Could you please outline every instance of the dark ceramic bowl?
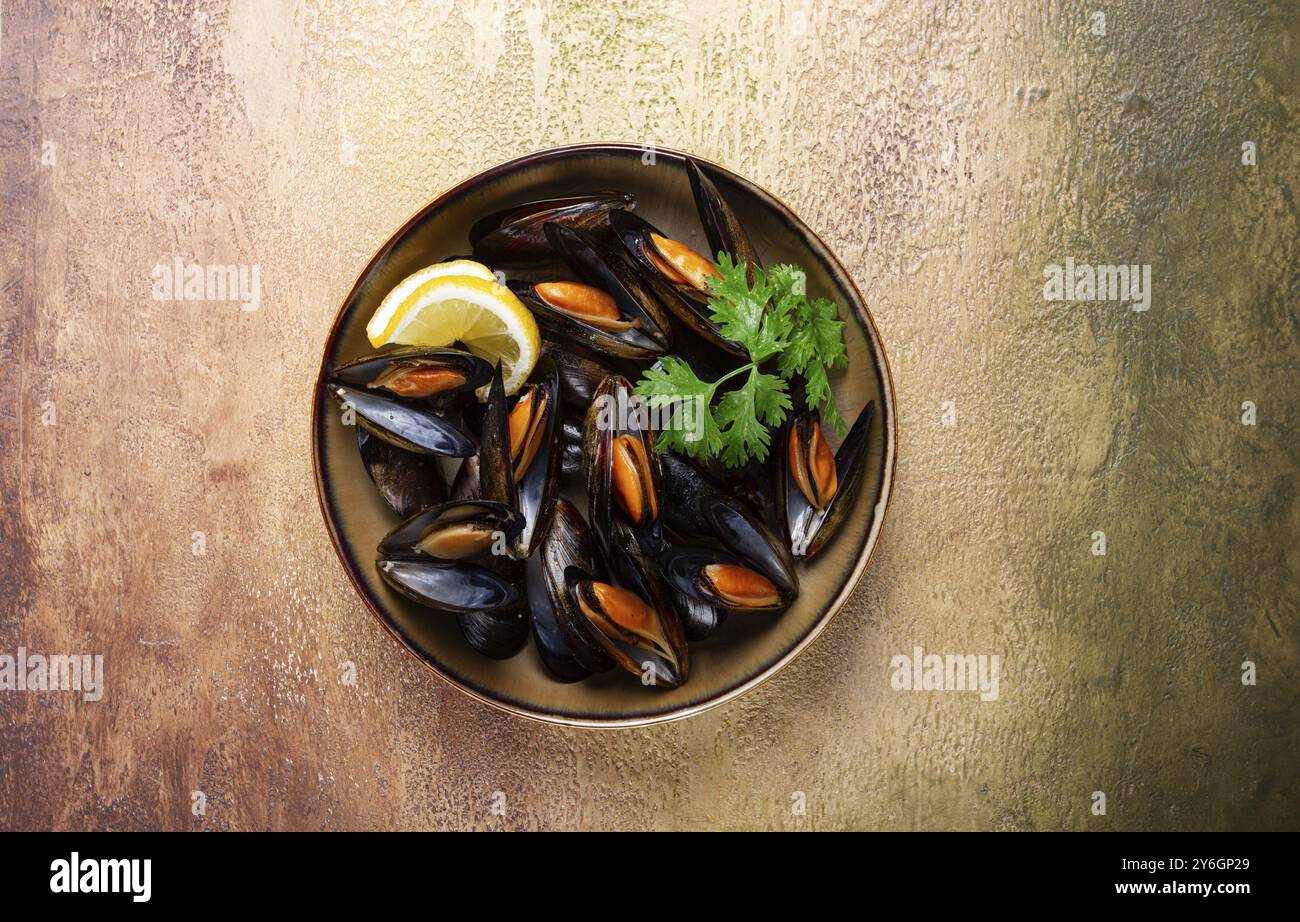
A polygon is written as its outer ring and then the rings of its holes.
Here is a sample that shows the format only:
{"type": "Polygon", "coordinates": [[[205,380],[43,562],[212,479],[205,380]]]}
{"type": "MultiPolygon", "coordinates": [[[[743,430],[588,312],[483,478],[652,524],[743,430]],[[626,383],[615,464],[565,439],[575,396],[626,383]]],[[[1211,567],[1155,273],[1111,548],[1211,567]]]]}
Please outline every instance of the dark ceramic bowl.
{"type": "Polygon", "coordinates": [[[850,423],[869,400],[875,400],[866,472],[855,506],[835,538],[801,572],[801,595],[784,614],[734,614],[713,638],[691,646],[689,680],[677,689],[643,687],[636,677],[617,670],[570,685],[550,680],[532,643],[512,659],[497,661],[476,654],[462,638],[455,617],[419,607],[394,593],[375,573],[375,547],[397,520],[373,489],[358,455],[355,429],[344,426],[324,388],[329,368],[369,350],[364,325],[387,292],[408,274],[428,264],[469,251],[466,232],[477,217],[520,202],[597,189],[621,189],[637,196],[637,213],[702,252],[707,251],[680,153],[658,149],[649,165],[637,144],[591,144],[548,150],[495,167],[447,191],[417,213],[379,250],[345,299],[326,341],[313,407],[312,448],[317,489],[327,528],[347,575],[378,622],[413,655],[442,678],[473,697],[514,714],[549,722],[590,727],[631,727],[686,717],[733,699],[773,676],[811,643],[842,607],[865,569],[878,540],[891,491],[896,448],[896,418],[893,389],[883,345],[869,311],[847,271],[816,235],[774,196],[741,177],[713,165],[711,175],[748,230],[765,265],[791,261],[807,270],[809,294],[834,298],[844,320],[849,366],[833,380],[837,403],[850,423]]]}

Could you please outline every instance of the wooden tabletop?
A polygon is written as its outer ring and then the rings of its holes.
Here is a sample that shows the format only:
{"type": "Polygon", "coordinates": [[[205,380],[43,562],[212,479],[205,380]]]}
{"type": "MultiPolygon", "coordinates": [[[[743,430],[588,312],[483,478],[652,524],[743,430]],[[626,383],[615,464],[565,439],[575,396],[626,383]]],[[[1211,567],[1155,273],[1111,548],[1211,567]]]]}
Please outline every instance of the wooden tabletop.
{"type": "Polygon", "coordinates": [[[684,5],[489,1],[389,7],[378,3],[48,4],[9,0],[0,7],[0,387],[0,828],[877,828],[1120,829],[1296,827],[1300,442],[1297,438],[1297,18],[1280,3],[1107,2],[1101,22],[1090,4],[712,0],[684,5]],[[895,498],[877,556],[849,606],[804,657],[742,700],[686,721],[638,731],[600,732],[544,727],[499,713],[440,683],[381,631],[352,592],[325,534],[309,469],[309,407],[323,340],[341,300],[378,245],[413,212],[452,183],[531,150],[601,139],[691,150],[753,179],[786,201],[843,259],[869,300],[893,364],[901,429],[895,498]],[[932,654],[999,656],[999,694],[901,689],[897,663],[932,654]],[[102,665],[102,693],[4,688],[4,659],[86,655],[102,665]],[[1149,300],[1047,299],[1054,271],[1149,266],[1149,300]]]}

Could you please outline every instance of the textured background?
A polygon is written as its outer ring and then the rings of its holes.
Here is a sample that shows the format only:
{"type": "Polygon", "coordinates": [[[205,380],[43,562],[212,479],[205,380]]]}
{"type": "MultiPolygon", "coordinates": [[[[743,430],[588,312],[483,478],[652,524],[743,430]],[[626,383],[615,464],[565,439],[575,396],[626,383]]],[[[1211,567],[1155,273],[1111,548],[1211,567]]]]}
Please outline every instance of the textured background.
{"type": "Polygon", "coordinates": [[[1188,829],[1299,827],[1300,563],[1297,207],[1300,12],[1284,2],[919,3],[806,0],[681,3],[57,3],[5,0],[0,7],[0,490],[0,652],[102,652],[108,692],[95,704],[69,694],[0,692],[0,827],[202,828],[478,827],[1188,829]],[[894,365],[901,432],[896,494],[877,557],[852,602],[806,656],[743,700],[689,721],[629,733],[545,728],[495,712],[442,685],[381,632],[349,588],[319,520],[308,460],[308,414],[321,343],[341,299],[375,248],[412,212],[454,181],[533,149],[586,140],[638,140],[696,152],[749,176],[788,202],[845,260],[871,303],[894,365]],[[920,644],[930,651],[1001,655],[1001,700],[890,689],[888,659],[920,644]],[[1145,314],[1115,303],[1044,303],[1044,264],[1151,263],[1156,295],[1145,314]],[[151,300],[151,267],[175,259],[258,266],[262,307],[151,300]],[[1258,665],[1258,686],[1242,686],[1244,659],[1258,665]],[[1241,424],[1242,401],[1258,405],[1258,425],[1241,424]],[[1107,792],[1107,815],[1089,812],[1095,790],[1107,792]],[[1107,533],[1107,556],[1090,553],[1095,530],[1107,533]],[[206,816],[190,814],[194,790],[207,794],[206,816]],[[807,817],[791,812],[793,791],[807,794],[807,817]],[[1258,165],[1241,164],[1245,140],[1257,144],[1258,165]],[[192,554],[193,532],[207,533],[207,556],[192,554]]]}

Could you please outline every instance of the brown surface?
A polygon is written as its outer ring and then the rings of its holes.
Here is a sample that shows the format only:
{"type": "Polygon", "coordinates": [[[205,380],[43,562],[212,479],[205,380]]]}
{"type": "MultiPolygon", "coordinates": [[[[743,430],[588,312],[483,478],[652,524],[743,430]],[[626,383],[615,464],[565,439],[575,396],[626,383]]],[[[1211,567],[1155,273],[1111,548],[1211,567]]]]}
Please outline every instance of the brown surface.
{"type": "Polygon", "coordinates": [[[1087,6],[987,4],[705,4],[670,19],[590,3],[466,4],[400,18],[354,3],[284,7],[250,0],[232,4],[61,5],[5,2],[0,9],[0,238],[3,383],[0,651],[103,653],[108,692],[95,704],[65,694],[0,692],[0,827],[316,828],[320,827],[1235,828],[1297,825],[1297,529],[1297,32],[1293,4],[1190,4],[1107,3],[1107,36],[1090,33],[1087,6]],[[898,487],[879,555],[853,602],[804,658],[742,701],[683,723],[610,735],[537,726],[495,712],[438,683],[378,630],[346,584],[315,509],[307,452],[307,412],[319,346],[340,299],[375,247],[412,212],[448,184],[530,149],[594,139],[642,140],[694,151],[742,172],[786,200],[845,260],[871,302],[894,364],[901,426],[898,487]],[[1152,263],[1157,295],[1146,314],[1108,303],[1045,304],[1042,266],[1065,259],[1152,263]],[[919,644],[934,651],[1001,654],[1001,700],[890,690],[888,659],[919,644]],[[261,267],[262,309],[150,299],[151,268],[173,258],[261,267]],[[1107,816],[1088,812],[1093,790],[1108,792],[1107,816]],[[1239,424],[1244,400],[1259,405],[1258,426],[1239,424]],[[1106,531],[1108,556],[1091,555],[1089,534],[1106,531]],[[1258,144],[1258,166],[1241,165],[1241,141],[1258,144]],[[807,793],[808,817],[791,815],[792,791],[807,793]],[[1258,664],[1258,686],[1240,684],[1245,658],[1258,664]],[[958,426],[940,425],[944,400],[956,402],[958,426]],[[193,790],[208,795],[206,816],[190,815],[193,790]],[[207,532],[207,556],[191,554],[192,532],[207,532]]]}

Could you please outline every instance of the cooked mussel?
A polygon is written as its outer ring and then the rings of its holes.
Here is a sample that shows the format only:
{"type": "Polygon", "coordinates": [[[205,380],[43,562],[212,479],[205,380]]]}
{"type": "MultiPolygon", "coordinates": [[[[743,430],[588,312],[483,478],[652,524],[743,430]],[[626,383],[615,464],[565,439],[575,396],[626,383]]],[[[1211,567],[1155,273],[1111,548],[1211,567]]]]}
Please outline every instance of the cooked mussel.
{"type": "Polygon", "coordinates": [[[603,579],[603,571],[590,530],[580,512],[566,499],[558,499],[552,527],[541,541],[537,552],[526,561],[527,591],[533,633],[543,664],[560,681],[576,681],[590,674],[610,670],[614,665],[595,635],[596,628],[580,611],[568,592],[564,573],[572,566],[603,579]]]}
{"type": "Polygon", "coordinates": [[[654,451],[652,430],[641,425],[640,403],[633,400],[632,385],[622,376],[610,376],[598,388],[586,418],[583,441],[587,478],[588,507],[592,526],[607,553],[615,517],[628,521],[648,553],[656,552],[661,541],[658,460],[654,451]]]}
{"type": "Polygon", "coordinates": [[[330,390],[346,409],[352,409],[360,425],[374,435],[401,448],[418,453],[456,457],[468,457],[476,452],[474,441],[425,402],[404,400],[339,384],[332,384],[330,390]]]}
{"type": "Polygon", "coordinates": [[[697,600],[723,609],[752,611],[785,608],[793,598],[793,594],[774,582],[744,559],[724,551],[709,547],[672,546],[664,551],[660,560],[665,577],[675,589],[697,600]]]}
{"type": "Polygon", "coordinates": [[[358,449],[364,466],[378,493],[397,515],[404,519],[445,500],[447,488],[440,464],[436,457],[409,451],[398,447],[373,435],[363,427],[357,426],[358,449]]]}
{"type": "Polygon", "coordinates": [[[521,392],[508,416],[508,432],[510,451],[510,467],[515,484],[518,508],[524,517],[524,526],[518,537],[517,550],[521,557],[529,556],[550,525],[558,490],[563,446],[558,373],[554,365],[540,366],[534,381],[521,392]]]}
{"type": "Polygon", "coordinates": [[[494,555],[505,555],[524,527],[524,518],[518,511],[500,503],[486,500],[444,502],[417,514],[398,526],[381,541],[377,552],[385,558],[432,558],[442,560],[472,560],[494,555]]]}
{"type": "Polygon", "coordinates": [[[761,262],[746,231],[714,183],[695,160],[686,158],[686,168],[696,206],[710,247],[709,256],[715,256],[719,251],[729,253],[734,261],[761,267],[761,262]]]}
{"type": "Polygon", "coordinates": [[[683,243],[668,236],[638,216],[627,212],[618,212],[610,216],[610,223],[627,252],[653,291],[682,324],[713,346],[735,357],[744,358],[747,354],[743,346],[725,337],[712,319],[708,303],[708,282],[719,275],[710,260],[683,243]]]}
{"type": "Polygon", "coordinates": [[[641,676],[643,684],[676,687],[684,682],[687,674],[687,649],[670,611],[661,613],[634,592],[597,579],[576,566],[566,570],[565,581],[569,593],[582,616],[597,629],[594,634],[614,661],[628,671],[641,676]]]}
{"type": "Polygon", "coordinates": [[[544,224],[555,223],[573,228],[598,232],[606,223],[609,213],[632,209],[635,205],[635,197],[624,193],[605,191],[530,202],[513,206],[483,217],[470,228],[469,237],[475,259],[498,268],[524,268],[541,265],[554,259],[556,255],[543,230],[544,224]]]}
{"type": "Polygon", "coordinates": [[[681,640],[702,639],[720,623],[719,613],[713,606],[677,591],[667,581],[657,560],[646,552],[636,530],[624,519],[615,517],[607,550],[609,568],[617,583],[643,599],[661,616],[667,636],[681,640]]]}
{"type": "Polygon", "coordinates": [[[787,547],[758,516],[743,503],[734,497],[718,494],[704,497],[699,501],[701,512],[715,538],[727,549],[742,559],[748,567],[756,570],[777,587],[783,604],[789,604],[798,593],[798,578],[794,561],[787,547]]]}
{"type": "Polygon", "coordinates": [[[555,251],[580,281],[510,281],[510,289],[532,310],[543,330],[552,336],[584,346],[604,355],[630,359],[649,359],[663,354],[672,343],[668,317],[622,251],[601,246],[592,235],[558,224],[545,225],[545,232],[555,251]]]}
{"type": "Polygon", "coordinates": [[[790,419],[784,434],[785,443],[781,466],[780,490],[782,518],[792,553],[797,558],[810,558],[822,548],[842,523],[857,494],[866,465],[867,442],[874,403],[867,403],[837,450],[832,452],[822,430],[819,412],[803,411],[790,419]]]}
{"type": "Polygon", "coordinates": [[[336,382],[350,387],[385,391],[402,398],[426,398],[445,397],[477,389],[489,381],[492,369],[487,362],[471,353],[455,349],[429,349],[418,347],[402,347],[365,355],[335,369],[333,377],[336,382]]]}

